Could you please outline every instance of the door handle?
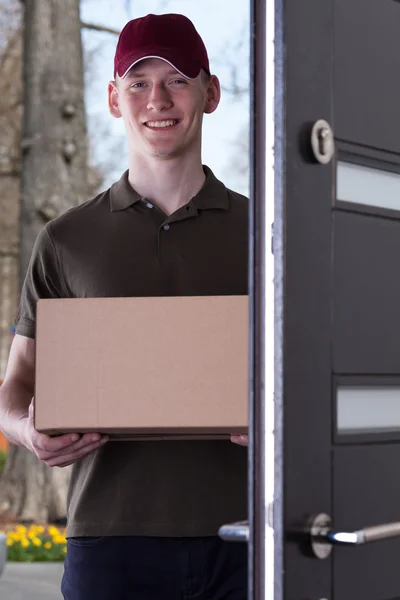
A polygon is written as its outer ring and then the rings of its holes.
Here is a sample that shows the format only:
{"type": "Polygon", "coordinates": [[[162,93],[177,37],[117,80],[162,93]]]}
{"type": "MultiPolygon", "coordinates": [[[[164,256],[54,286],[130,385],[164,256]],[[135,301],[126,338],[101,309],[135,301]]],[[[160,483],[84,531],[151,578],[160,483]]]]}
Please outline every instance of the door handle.
{"type": "Polygon", "coordinates": [[[240,521],[228,524],[221,526],[218,531],[218,535],[225,541],[241,542],[249,542],[249,523],[246,519],[246,521],[240,521]]]}
{"type": "Polygon", "coordinates": [[[314,555],[321,559],[326,558],[330,555],[333,545],[359,545],[390,538],[400,536],[400,522],[395,522],[368,527],[353,531],[337,531],[331,528],[331,518],[326,514],[322,513],[311,519],[309,531],[311,539],[311,545],[314,555]]]}
{"type": "MultiPolygon", "coordinates": [[[[331,528],[331,518],[326,514],[322,513],[310,519],[310,524],[307,530],[309,532],[312,550],[315,556],[322,559],[327,558],[331,553],[333,545],[359,545],[390,538],[400,536],[400,522],[395,522],[368,527],[350,532],[344,531],[337,531],[331,528]]],[[[220,527],[217,534],[225,541],[242,542],[249,542],[249,523],[247,520],[226,524],[220,527]]]]}

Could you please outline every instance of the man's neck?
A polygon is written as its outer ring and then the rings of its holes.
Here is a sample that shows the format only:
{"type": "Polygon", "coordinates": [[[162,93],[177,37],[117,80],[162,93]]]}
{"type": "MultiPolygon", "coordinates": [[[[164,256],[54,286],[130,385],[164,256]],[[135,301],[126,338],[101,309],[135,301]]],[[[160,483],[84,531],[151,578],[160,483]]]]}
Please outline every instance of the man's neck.
{"type": "Polygon", "coordinates": [[[135,155],[130,161],[129,172],[129,183],[140,196],[144,197],[157,206],[168,216],[189,202],[200,190],[204,186],[205,177],[200,158],[189,157],[185,160],[181,158],[166,160],[153,159],[149,161],[135,155]]]}

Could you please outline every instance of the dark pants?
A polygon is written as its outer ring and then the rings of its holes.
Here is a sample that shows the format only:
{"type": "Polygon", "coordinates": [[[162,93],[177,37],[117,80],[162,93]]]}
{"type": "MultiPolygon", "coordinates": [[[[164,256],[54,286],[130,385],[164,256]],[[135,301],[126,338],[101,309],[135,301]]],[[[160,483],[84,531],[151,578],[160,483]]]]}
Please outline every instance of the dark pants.
{"type": "Polygon", "coordinates": [[[62,588],[64,600],[247,600],[247,543],[225,542],[216,537],[195,538],[113,537],[69,538],[62,588]]]}

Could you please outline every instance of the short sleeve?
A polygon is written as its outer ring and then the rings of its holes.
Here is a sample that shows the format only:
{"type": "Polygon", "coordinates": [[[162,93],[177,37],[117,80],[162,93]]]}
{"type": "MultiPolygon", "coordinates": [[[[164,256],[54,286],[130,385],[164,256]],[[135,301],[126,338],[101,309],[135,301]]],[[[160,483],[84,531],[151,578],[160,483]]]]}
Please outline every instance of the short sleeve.
{"type": "Polygon", "coordinates": [[[35,242],[25,279],[22,287],[19,306],[17,312],[15,326],[15,332],[20,335],[34,339],[36,332],[36,304],[39,299],[46,298],[58,298],[66,296],[65,288],[59,266],[59,262],[56,248],[47,224],[40,232],[35,242]]]}

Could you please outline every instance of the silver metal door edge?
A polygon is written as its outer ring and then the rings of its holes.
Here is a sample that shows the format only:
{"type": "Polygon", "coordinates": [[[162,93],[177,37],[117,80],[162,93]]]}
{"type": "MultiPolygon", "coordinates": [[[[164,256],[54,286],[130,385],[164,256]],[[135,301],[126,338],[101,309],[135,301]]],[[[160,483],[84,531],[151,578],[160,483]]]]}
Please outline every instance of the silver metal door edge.
{"type": "Polygon", "coordinates": [[[284,539],[283,524],[283,396],[283,345],[284,305],[284,212],[285,190],[284,175],[285,171],[284,150],[285,130],[284,105],[285,101],[284,88],[284,0],[274,0],[273,12],[274,26],[273,36],[274,42],[274,56],[269,58],[269,64],[274,64],[274,136],[273,140],[274,148],[273,168],[274,172],[273,190],[274,214],[274,270],[273,274],[274,288],[274,355],[273,378],[274,426],[274,463],[273,468],[274,486],[272,492],[273,500],[270,504],[274,535],[274,545],[272,550],[274,558],[274,571],[273,592],[269,597],[275,600],[283,600],[283,575],[284,571],[283,558],[283,543],[284,539]]]}
{"type": "Polygon", "coordinates": [[[253,0],[254,30],[256,34],[253,51],[253,74],[254,78],[252,149],[253,159],[252,172],[253,176],[252,189],[255,216],[253,260],[250,284],[254,297],[252,325],[254,355],[253,408],[253,463],[252,467],[253,481],[249,481],[250,514],[249,547],[254,556],[249,565],[253,570],[253,587],[249,596],[252,600],[283,600],[283,586],[282,477],[282,450],[283,438],[282,401],[283,285],[283,202],[284,196],[283,139],[283,92],[284,88],[283,69],[283,0],[253,0]],[[273,222],[273,256],[271,252],[270,231],[273,222]]]}

